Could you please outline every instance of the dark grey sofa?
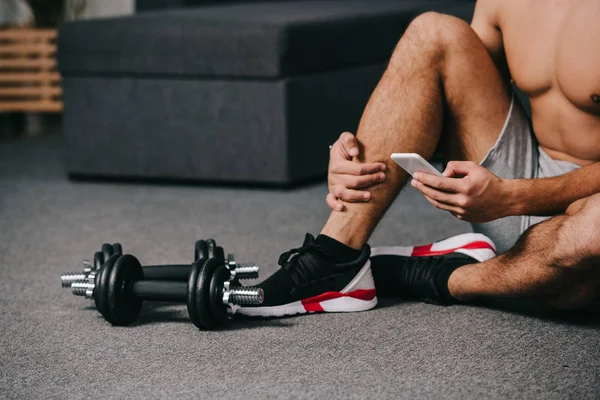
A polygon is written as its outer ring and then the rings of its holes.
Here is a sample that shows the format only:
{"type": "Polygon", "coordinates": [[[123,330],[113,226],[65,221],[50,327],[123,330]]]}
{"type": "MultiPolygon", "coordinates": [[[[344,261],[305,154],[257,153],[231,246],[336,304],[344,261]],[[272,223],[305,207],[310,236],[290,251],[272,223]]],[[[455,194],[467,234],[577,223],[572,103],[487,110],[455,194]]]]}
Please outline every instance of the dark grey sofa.
{"type": "MultiPolygon", "coordinates": [[[[237,3],[263,2],[268,1],[288,1],[286,0],[135,0],[135,11],[140,12],[167,9],[181,8],[186,7],[195,7],[213,5],[221,5],[237,3]]],[[[303,0],[306,1],[320,1],[318,0],[303,0]]]]}
{"type": "Polygon", "coordinates": [[[473,5],[463,1],[385,0],[341,1],[272,2],[224,5],[141,13],[134,16],[67,23],[59,30],[59,68],[63,76],[65,110],[64,129],[67,146],[67,169],[72,177],[94,177],[191,180],[290,185],[326,175],[329,145],[344,130],[355,131],[363,108],[379,78],[393,48],[410,20],[424,11],[433,9],[470,17],[473,5]]]}

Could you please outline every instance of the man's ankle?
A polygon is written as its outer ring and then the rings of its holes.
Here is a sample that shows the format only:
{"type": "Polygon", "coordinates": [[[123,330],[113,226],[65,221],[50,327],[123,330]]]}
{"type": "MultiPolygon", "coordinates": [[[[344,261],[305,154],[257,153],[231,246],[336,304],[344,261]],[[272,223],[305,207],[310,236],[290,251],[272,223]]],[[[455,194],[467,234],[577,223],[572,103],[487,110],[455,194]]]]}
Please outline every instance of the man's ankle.
{"type": "Polygon", "coordinates": [[[320,234],[336,240],[337,241],[355,250],[361,250],[364,245],[366,241],[357,235],[349,234],[349,230],[343,229],[345,230],[331,229],[325,226],[320,233],[320,234]]]}

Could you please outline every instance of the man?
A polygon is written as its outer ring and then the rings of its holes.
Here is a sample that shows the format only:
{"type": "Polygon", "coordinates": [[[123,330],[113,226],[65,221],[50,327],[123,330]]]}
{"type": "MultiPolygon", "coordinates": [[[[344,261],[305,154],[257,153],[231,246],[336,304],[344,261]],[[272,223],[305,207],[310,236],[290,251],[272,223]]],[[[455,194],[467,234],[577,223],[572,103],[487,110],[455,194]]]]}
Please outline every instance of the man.
{"type": "Polygon", "coordinates": [[[456,18],[434,13],[422,14],[411,23],[395,49],[388,66],[365,109],[355,138],[344,133],[331,149],[328,203],[334,210],[316,241],[309,234],[303,246],[281,255],[281,269],[261,284],[265,292],[265,306],[239,310],[249,315],[281,315],[314,311],[358,311],[376,306],[374,274],[377,292],[417,298],[440,304],[451,304],[485,296],[526,296],[559,308],[581,308],[598,301],[600,290],[600,59],[600,0],[478,0],[471,26],[456,18]],[[448,163],[442,177],[420,173],[411,182],[433,205],[473,224],[474,230],[490,236],[502,254],[494,258],[474,255],[463,246],[440,255],[384,257],[385,261],[370,260],[367,239],[409,177],[389,157],[391,152],[415,152],[429,159],[438,145],[448,163]],[[531,124],[511,91],[510,78],[530,99],[532,118],[531,124]]]}

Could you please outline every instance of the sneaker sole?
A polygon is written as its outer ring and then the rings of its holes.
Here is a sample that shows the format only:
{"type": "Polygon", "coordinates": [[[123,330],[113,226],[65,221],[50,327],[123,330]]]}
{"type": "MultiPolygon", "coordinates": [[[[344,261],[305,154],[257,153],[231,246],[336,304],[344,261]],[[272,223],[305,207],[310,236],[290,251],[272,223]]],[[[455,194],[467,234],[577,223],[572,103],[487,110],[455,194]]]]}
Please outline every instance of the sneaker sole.
{"type": "Polygon", "coordinates": [[[488,260],[496,256],[496,248],[492,240],[483,234],[471,233],[465,233],[441,241],[426,245],[420,246],[385,246],[372,248],[371,254],[371,258],[379,256],[389,255],[393,255],[409,257],[432,256],[448,254],[455,252],[465,254],[480,262],[488,260]]]}
{"type": "Polygon", "coordinates": [[[370,261],[367,262],[352,281],[340,292],[328,292],[312,297],[283,305],[266,307],[235,307],[232,311],[243,315],[261,317],[278,317],[309,313],[326,312],[356,312],[369,310],[375,307],[378,302],[370,265],[370,261]]]}

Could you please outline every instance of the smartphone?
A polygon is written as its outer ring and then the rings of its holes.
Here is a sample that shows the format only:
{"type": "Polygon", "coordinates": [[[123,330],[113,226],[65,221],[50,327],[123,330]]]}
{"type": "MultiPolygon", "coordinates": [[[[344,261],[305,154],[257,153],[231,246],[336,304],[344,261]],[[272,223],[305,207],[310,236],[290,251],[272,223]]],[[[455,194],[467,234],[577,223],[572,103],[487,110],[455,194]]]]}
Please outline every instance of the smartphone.
{"type": "Polygon", "coordinates": [[[443,176],[440,172],[427,161],[417,153],[394,153],[390,156],[395,162],[405,170],[412,176],[417,172],[423,172],[433,174],[439,176],[443,176]]]}

